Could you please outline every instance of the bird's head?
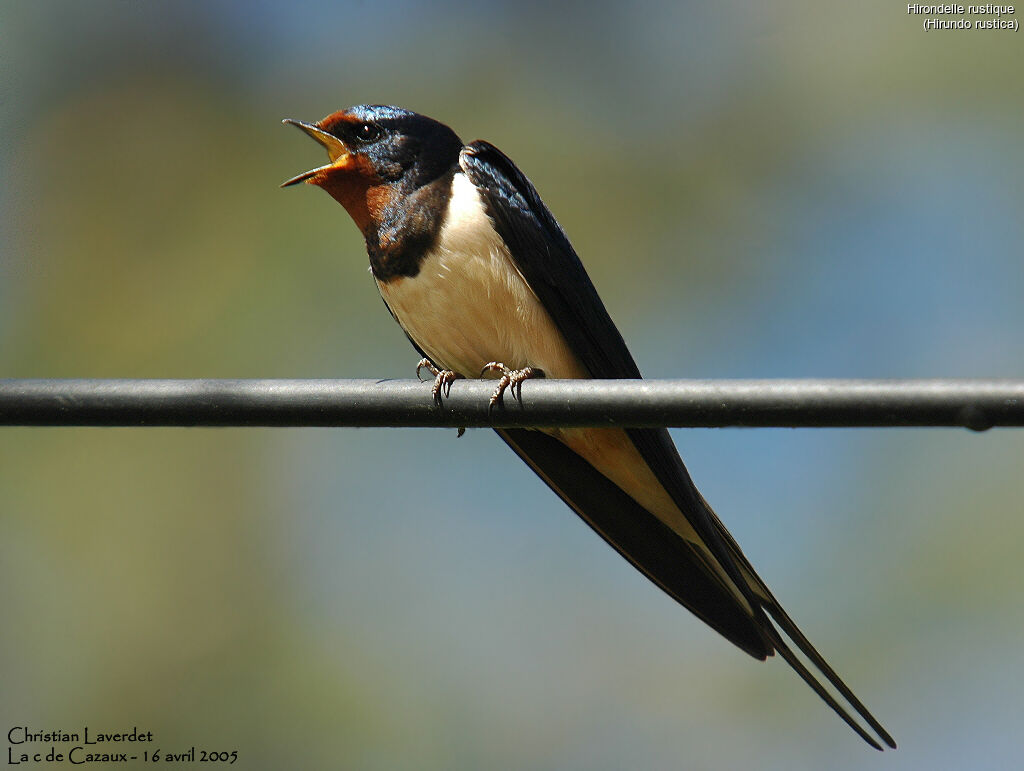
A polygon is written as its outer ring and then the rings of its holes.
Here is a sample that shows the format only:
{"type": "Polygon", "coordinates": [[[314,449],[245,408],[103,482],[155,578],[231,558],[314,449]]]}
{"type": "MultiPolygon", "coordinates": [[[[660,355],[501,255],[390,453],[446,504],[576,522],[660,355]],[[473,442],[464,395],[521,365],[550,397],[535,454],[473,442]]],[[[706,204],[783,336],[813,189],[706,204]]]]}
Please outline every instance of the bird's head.
{"type": "Polygon", "coordinates": [[[385,212],[404,197],[444,175],[457,163],[462,142],[450,128],[425,116],[395,107],[378,105],[360,105],[333,113],[313,124],[291,119],[283,121],[302,129],[327,150],[329,162],[299,175],[283,183],[282,187],[304,182],[321,187],[345,207],[362,232],[377,225],[385,218],[385,212]]]}

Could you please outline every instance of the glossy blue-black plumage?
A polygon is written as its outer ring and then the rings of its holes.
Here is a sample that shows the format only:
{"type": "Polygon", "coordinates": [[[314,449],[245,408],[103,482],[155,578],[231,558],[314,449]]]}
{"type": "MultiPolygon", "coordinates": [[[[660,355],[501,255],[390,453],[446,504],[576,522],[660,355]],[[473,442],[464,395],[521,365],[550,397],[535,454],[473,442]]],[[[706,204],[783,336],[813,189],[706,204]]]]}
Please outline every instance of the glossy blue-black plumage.
{"type": "MultiPolygon", "coordinates": [[[[669,594],[742,649],[761,660],[777,651],[821,698],[871,746],[881,747],[827,690],[792,651],[773,621],[889,746],[895,747],[894,741],[822,657],[778,603],[694,485],[666,429],[628,429],[628,435],[643,458],[751,608],[743,608],[704,561],[706,557],[645,510],[611,494],[593,494],[607,486],[607,480],[563,444],[524,430],[501,430],[497,433],[605,540],[669,594]]],[[[568,239],[527,178],[509,158],[488,142],[476,141],[462,151],[461,166],[480,192],[488,213],[516,265],[591,376],[598,378],[641,378],[640,372],[568,239]]]]}
{"type": "MultiPolygon", "coordinates": [[[[486,208],[516,265],[592,378],[637,379],[642,376],[624,341],[565,234],[530,183],[509,158],[488,142],[476,141],[463,150],[461,166],[481,194],[486,208]]],[[[666,591],[751,655],[763,659],[772,652],[757,625],[701,563],[691,547],[666,527],[665,531],[678,542],[676,549],[651,551],[645,558],[628,553],[596,523],[595,529],[639,567],[666,591]],[[680,558],[699,565],[700,571],[683,582],[669,579],[667,574],[677,573],[680,558]]],[[[628,431],[642,456],[742,591],[746,585],[700,502],[700,498],[666,430],[649,429],[628,431]]],[[[557,443],[543,449],[550,459],[535,470],[543,476],[544,467],[564,465],[572,451],[557,443]]],[[[503,431],[503,438],[540,449],[538,443],[513,431],[503,431]]],[[[619,503],[606,503],[607,516],[618,516],[619,503]]],[[[756,607],[756,599],[747,598],[756,607]]]]}

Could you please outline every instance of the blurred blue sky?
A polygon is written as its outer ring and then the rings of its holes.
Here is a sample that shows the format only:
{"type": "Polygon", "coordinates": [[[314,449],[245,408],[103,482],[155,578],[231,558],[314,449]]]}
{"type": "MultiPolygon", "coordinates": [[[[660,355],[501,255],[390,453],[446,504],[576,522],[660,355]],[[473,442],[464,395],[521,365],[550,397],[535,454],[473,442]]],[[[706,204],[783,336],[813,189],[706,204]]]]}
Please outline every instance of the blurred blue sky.
{"type": "MultiPolygon", "coordinates": [[[[282,117],[313,119],[354,102],[396,102],[447,122],[465,139],[488,138],[517,160],[568,232],[646,375],[653,377],[1021,377],[1024,354],[1021,53],[1017,32],[925,32],[903,6],[877,2],[832,7],[798,0],[773,4],[225,3],[44,2],[0,7],[0,369],[4,377],[410,377],[417,357],[379,302],[357,232],[334,201],[312,189],[279,191],[278,183],[317,161],[316,148],[279,124],[282,117]]],[[[675,605],[614,554],[486,431],[382,430],[4,430],[0,435],[0,715],[4,724],[148,726],[168,745],[239,748],[247,768],[863,768],[1007,768],[1023,755],[1016,725],[1024,708],[1021,587],[1022,434],[941,430],[710,430],[673,433],[697,483],[793,616],[902,745],[876,758],[779,661],[756,665],[675,605]]]]}

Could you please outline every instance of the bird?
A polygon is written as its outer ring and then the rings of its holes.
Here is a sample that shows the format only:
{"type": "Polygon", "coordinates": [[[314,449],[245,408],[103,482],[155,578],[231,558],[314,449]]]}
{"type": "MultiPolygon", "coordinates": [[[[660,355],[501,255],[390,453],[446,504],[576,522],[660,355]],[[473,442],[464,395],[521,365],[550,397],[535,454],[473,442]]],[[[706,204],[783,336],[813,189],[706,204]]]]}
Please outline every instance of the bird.
{"type": "MultiPolygon", "coordinates": [[[[324,147],[329,161],[285,181],[282,187],[305,183],[322,188],[344,207],[364,238],[372,275],[384,303],[421,357],[416,373],[425,367],[435,376],[433,396],[440,400],[455,379],[500,375],[492,404],[531,377],[640,379],[640,371],[567,236],[524,173],[499,149],[483,139],[465,144],[449,126],[418,113],[389,105],[358,105],[332,113],[314,123],[285,118],[324,147]]],[[[822,700],[871,746],[897,748],[893,739],[807,639],[773,595],[695,485],[666,429],[578,428],[502,429],[496,433],[577,515],[654,584],[747,654],[761,661],[778,653],[822,700]]]]}

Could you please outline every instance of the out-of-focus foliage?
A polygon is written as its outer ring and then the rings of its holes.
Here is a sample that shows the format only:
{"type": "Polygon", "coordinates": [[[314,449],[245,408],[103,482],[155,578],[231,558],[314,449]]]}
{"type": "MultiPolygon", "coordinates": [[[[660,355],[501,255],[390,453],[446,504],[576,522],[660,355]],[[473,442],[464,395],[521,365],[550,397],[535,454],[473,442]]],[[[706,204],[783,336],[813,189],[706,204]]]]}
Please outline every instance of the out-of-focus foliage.
{"type": "MultiPolygon", "coordinates": [[[[400,103],[448,122],[467,140],[485,136],[518,161],[568,231],[645,371],[652,376],[1021,376],[1024,354],[1021,48],[1017,32],[928,32],[897,3],[826,5],[795,1],[770,4],[225,3],[7,2],[0,18],[0,377],[410,377],[416,357],[375,296],[358,234],[338,205],[314,189],[278,190],[278,182],[320,161],[319,149],[278,120],[313,119],[354,102],[400,103]]],[[[779,661],[757,666],[677,607],[602,544],[487,432],[396,431],[2,429],[0,440],[0,719],[5,726],[152,730],[161,749],[239,749],[245,768],[859,768],[875,759],[779,661]]],[[[1021,434],[942,431],[691,431],[676,435],[697,482],[798,621],[902,744],[887,764],[907,768],[1006,767],[1020,760],[1019,717],[1024,711],[1024,572],[1015,553],[1024,536],[1021,434]]]]}

